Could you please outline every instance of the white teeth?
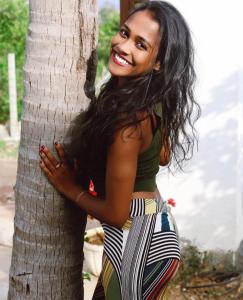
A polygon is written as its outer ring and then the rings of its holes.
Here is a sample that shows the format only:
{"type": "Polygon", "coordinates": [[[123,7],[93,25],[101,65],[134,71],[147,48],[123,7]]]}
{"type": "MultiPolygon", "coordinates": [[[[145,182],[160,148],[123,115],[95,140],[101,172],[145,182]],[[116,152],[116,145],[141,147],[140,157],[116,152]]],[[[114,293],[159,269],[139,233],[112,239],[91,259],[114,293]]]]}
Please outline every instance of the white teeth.
{"type": "Polygon", "coordinates": [[[115,54],[115,58],[121,63],[125,65],[128,65],[128,62],[123,59],[116,53],[115,54]]]}

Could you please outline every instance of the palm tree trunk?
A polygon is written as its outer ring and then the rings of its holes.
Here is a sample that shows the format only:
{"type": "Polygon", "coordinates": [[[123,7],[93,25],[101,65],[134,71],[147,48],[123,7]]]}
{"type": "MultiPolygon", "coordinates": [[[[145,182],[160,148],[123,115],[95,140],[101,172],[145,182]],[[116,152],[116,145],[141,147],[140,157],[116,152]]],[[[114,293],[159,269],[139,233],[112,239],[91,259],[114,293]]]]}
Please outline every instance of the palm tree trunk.
{"type": "Polygon", "coordinates": [[[24,68],[24,79],[25,93],[17,176],[15,191],[16,210],[15,217],[15,229],[13,241],[13,249],[9,280],[9,288],[8,299],[68,299],[72,300],[83,299],[82,269],[83,259],[82,253],[83,238],[86,222],[86,215],[60,196],[53,188],[42,173],[39,166],[39,147],[43,144],[54,150],[53,141],[62,141],[71,121],[81,109],[85,109],[89,101],[87,94],[93,92],[96,62],[97,30],[97,5],[95,0],[30,0],[30,21],[26,47],[26,60],[24,68]]]}

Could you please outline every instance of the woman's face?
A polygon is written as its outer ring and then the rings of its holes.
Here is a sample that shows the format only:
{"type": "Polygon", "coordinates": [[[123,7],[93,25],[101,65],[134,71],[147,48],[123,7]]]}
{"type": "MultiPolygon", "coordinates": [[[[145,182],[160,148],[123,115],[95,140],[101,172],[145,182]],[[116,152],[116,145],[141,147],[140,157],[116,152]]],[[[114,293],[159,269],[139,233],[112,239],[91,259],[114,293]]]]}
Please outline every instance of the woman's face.
{"type": "Polygon", "coordinates": [[[160,41],[160,30],[159,25],[152,17],[148,10],[144,10],[135,13],[124,22],[119,31],[111,40],[111,49],[108,67],[111,74],[118,77],[120,81],[127,77],[136,76],[148,73],[153,69],[158,70],[159,68],[159,62],[156,62],[156,58],[158,53],[160,41]]]}

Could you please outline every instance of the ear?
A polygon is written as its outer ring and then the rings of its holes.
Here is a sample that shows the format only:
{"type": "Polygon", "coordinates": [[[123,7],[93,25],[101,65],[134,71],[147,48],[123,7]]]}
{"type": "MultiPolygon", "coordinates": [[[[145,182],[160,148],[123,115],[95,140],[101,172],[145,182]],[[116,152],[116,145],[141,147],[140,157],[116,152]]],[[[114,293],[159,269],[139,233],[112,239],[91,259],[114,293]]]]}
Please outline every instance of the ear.
{"type": "Polygon", "coordinates": [[[153,69],[157,71],[161,70],[160,69],[160,61],[157,61],[154,66],[153,69]]]}

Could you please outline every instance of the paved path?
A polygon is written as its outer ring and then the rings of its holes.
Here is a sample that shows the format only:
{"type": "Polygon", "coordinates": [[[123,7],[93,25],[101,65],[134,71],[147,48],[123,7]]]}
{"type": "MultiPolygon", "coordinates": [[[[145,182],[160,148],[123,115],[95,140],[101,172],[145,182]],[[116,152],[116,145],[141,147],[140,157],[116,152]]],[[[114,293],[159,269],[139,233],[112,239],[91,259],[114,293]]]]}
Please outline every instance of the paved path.
{"type": "Polygon", "coordinates": [[[8,274],[10,265],[12,248],[3,246],[0,246],[0,299],[3,300],[7,299],[8,285],[8,274]]]}

